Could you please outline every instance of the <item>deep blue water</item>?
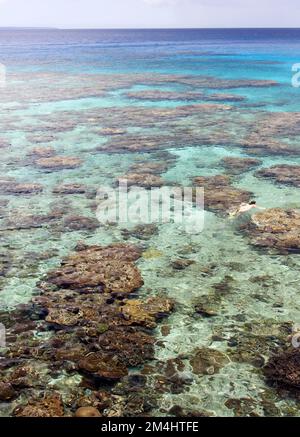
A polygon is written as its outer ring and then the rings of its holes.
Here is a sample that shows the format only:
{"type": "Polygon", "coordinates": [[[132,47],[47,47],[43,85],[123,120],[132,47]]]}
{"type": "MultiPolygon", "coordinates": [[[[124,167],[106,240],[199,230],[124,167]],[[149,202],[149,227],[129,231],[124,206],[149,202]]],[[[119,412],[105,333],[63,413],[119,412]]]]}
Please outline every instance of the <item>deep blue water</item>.
{"type": "MultiPolygon", "coordinates": [[[[60,65],[52,65],[53,68],[84,68],[81,64],[90,61],[89,68],[108,71],[113,68],[127,71],[132,68],[143,70],[167,71],[176,69],[182,72],[195,71],[201,60],[201,66],[213,61],[220,56],[224,57],[223,61],[227,63],[242,62],[241,69],[244,62],[259,61],[298,62],[300,53],[300,29],[196,29],[144,30],[29,30],[1,29],[0,34],[0,54],[2,61],[10,66],[19,65],[48,66],[51,61],[60,65]],[[91,61],[99,61],[99,66],[91,65],[91,61]],[[140,60],[147,61],[141,65],[140,60]],[[122,64],[114,64],[122,61],[122,64]]],[[[223,68],[223,74],[226,74],[226,68],[223,68]]]]}
{"type": "Polygon", "coordinates": [[[78,73],[123,73],[127,74],[151,72],[171,74],[204,75],[229,79],[256,79],[275,80],[282,84],[281,89],[251,89],[244,92],[251,101],[258,103],[262,101],[267,102],[270,110],[277,110],[284,98],[286,110],[296,110],[300,91],[291,87],[292,69],[293,64],[300,62],[300,29],[199,29],[139,30],[57,30],[53,29],[35,30],[2,30],[0,32],[0,62],[6,65],[8,72],[32,71],[78,73]]]}

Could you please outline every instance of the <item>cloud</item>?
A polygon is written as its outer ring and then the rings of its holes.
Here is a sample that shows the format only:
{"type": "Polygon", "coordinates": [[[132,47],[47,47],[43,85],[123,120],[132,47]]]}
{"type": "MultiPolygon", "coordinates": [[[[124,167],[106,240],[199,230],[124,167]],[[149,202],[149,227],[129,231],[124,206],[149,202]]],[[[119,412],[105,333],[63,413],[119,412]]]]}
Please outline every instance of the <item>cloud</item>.
{"type": "Polygon", "coordinates": [[[145,3],[149,5],[155,6],[168,5],[174,5],[178,3],[178,0],[141,0],[145,3]]]}

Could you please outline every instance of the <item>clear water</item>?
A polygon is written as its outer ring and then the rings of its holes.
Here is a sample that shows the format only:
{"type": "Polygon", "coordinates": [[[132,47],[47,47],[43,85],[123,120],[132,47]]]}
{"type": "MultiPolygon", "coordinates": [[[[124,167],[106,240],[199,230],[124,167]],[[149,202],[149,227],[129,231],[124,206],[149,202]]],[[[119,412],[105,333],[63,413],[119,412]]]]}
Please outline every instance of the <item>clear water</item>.
{"type": "MultiPolygon", "coordinates": [[[[40,182],[44,188],[41,194],[24,196],[1,195],[0,199],[10,202],[4,209],[0,232],[1,252],[11,258],[11,268],[5,277],[0,278],[0,303],[2,308],[13,309],[17,304],[29,301],[36,288],[36,282],[81,240],[102,245],[123,240],[120,227],[104,227],[91,231],[68,231],[47,226],[40,228],[5,230],[8,217],[14,220],[30,214],[47,214],[54,203],[68,201],[67,214],[94,217],[93,200],[81,195],[55,196],[51,191],[56,184],[77,182],[94,187],[113,184],[116,178],[125,174],[134,162],[154,160],[154,155],[141,150],[136,153],[98,153],[95,149],[110,139],[99,132],[102,127],[115,127],[128,130],[126,135],[153,135],[156,141],[166,136],[161,148],[174,154],[176,158],[163,177],[167,181],[189,186],[194,176],[219,174],[226,172],[219,162],[226,156],[248,156],[237,144],[242,135],[247,137],[247,123],[254,119],[260,120],[272,112],[298,112],[300,91],[291,86],[291,66],[300,61],[300,30],[246,30],[95,31],[17,30],[0,30],[0,61],[7,67],[7,87],[0,90],[0,116],[1,138],[11,143],[11,147],[1,149],[1,177],[12,177],[23,182],[40,182]],[[215,111],[165,118],[153,117],[153,111],[177,110],[179,106],[208,103],[200,98],[192,102],[184,100],[138,100],[125,96],[130,92],[141,92],[151,90],[183,93],[187,92],[232,94],[246,98],[240,102],[223,103],[232,106],[231,112],[215,111]],[[83,165],[76,169],[48,172],[35,168],[27,153],[36,146],[51,146],[61,155],[81,157],[83,165]],[[223,80],[273,80],[280,84],[276,87],[210,88],[209,84],[223,80]],[[212,77],[204,88],[187,85],[183,79],[212,77]],[[174,129],[190,129],[194,134],[175,138],[174,129]],[[206,131],[212,140],[210,144],[202,143],[198,137],[206,131]],[[236,140],[221,142],[229,131],[236,140]],[[155,75],[164,75],[155,81],[155,75]]],[[[281,256],[254,250],[246,238],[237,232],[234,222],[206,211],[204,232],[192,236],[172,223],[159,226],[159,233],[144,243],[148,249],[155,249],[154,256],[142,258],[138,263],[146,283],[139,293],[146,296],[166,292],[177,301],[176,312],[163,324],[169,326],[171,332],[164,337],[158,327],[156,333],[159,343],[156,350],[157,360],[163,362],[181,356],[190,382],[180,394],[164,393],[157,394],[157,415],[165,414],[175,404],[188,411],[209,411],[214,415],[229,416],[236,414],[224,404],[229,399],[252,399],[256,414],[267,415],[262,405],[267,397],[276,408],[278,415],[299,414],[297,403],[291,399],[282,399],[275,390],[267,386],[260,371],[250,363],[232,361],[214,375],[196,376],[191,371],[189,359],[196,347],[208,346],[228,354],[228,340],[240,334],[246,348],[256,348],[247,339],[250,324],[263,341],[276,333],[284,323],[299,324],[299,280],[300,260],[298,255],[281,256]],[[206,318],[196,315],[193,309],[195,300],[201,295],[207,295],[229,275],[231,283],[230,290],[222,299],[215,318],[206,318]],[[182,271],[174,271],[170,263],[183,255],[196,263],[182,271]]],[[[259,204],[265,207],[283,206],[300,206],[299,189],[275,184],[255,177],[252,170],[236,178],[235,185],[252,191],[259,204]]],[[[288,156],[273,155],[260,157],[263,167],[278,163],[299,163],[300,159],[288,156]]],[[[298,145],[298,138],[287,133],[287,139],[298,145]]],[[[155,384],[155,374],[149,378],[149,385],[155,384]]]]}

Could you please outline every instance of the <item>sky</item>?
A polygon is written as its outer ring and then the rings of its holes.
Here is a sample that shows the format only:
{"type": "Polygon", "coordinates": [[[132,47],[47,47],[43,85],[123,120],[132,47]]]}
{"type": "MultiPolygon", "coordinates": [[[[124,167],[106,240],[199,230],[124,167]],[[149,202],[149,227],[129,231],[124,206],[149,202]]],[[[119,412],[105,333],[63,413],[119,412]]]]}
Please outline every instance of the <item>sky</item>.
{"type": "Polygon", "coordinates": [[[208,27],[300,27],[300,0],[294,0],[145,0],[0,0],[0,27],[14,26],[19,27],[47,27],[72,28],[166,28],[191,27],[195,28],[208,27]]]}

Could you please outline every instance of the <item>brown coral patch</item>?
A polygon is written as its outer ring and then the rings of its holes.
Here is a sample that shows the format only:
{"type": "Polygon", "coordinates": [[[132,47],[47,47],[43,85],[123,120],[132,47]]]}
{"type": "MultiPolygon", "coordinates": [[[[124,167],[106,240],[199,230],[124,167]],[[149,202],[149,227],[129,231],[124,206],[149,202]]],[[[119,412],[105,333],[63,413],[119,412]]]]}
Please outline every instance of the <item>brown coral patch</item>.
{"type": "Polygon", "coordinates": [[[55,194],[60,194],[64,195],[71,194],[85,194],[88,190],[86,186],[82,184],[74,183],[70,183],[68,184],[60,184],[53,188],[52,192],[55,194]]]}
{"type": "Polygon", "coordinates": [[[77,251],[65,259],[59,269],[49,273],[39,285],[40,295],[14,313],[0,313],[1,321],[6,322],[9,347],[1,363],[1,374],[4,384],[0,385],[1,399],[9,403],[22,393],[20,404],[11,403],[11,414],[22,417],[54,417],[75,414],[75,408],[84,407],[96,408],[100,415],[110,415],[114,411],[142,414],[147,404],[143,396],[131,396],[138,382],[144,378],[133,377],[125,378],[130,368],[139,366],[154,358],[154,339],[150,331],[159,319],[167,315],[173,308],[173,302],[166,298],[150,298],[144,302],[136,298],[132,301],[122,298],[138,288],[143,282],[139,271],[134,263],[141,255],[141,250],[134,245],[117,244],[104,247],[98,246],[90,246],[80,243],[77,247],[77,251]],[[121,397],[112,395],[116,382],[124,380],[126,388],[121,397]],[[54,376],[56,382],[51,390],[45,392],[44,388],[54,376]],[[77,382],[72,385],[62,383],[65,378],[75,378],[77,382]],[[101,394],[98,390],[104,384],[108,391],[106,395],[101,394]],[[130,301],[143,317],[135,311],[129,311],[130,301]],[[60,391],[64,392],[63,403],[60,395],[60,391]]]}
{"type": "Polygon", "coordinates": [[[87,230],[91,231],[97,229],[100,225],[99,221],[95,218],[88,217],[75,215],[72,215],[65,217],[63,221],[63,226],[65,230],[72,231],[87,230]]]}
{"type": "Polygon", "coordinates": [[[88,289],[95,292],[118,293],[125,294],[130,293],[143,285],[143,281],[138,269],[131,261],[136,259],[139,253],[136,248],[124,245],[115,245],[107,248],[103,248],[95,246],[78,252],[66,259],[61,268],[48,274],[48,281],[53,284],[59,287],[78,289],[88,289]]]}
{"type": "Polygon", "coordinates": [[[163,179],[159,176],[149,173],[129,173],[129,174],[122,177],[119,177],[117,180],[118,185],[122,186],[126,185],[129,187],[133,186],[137,186],[147,188],[157,187],[161,187],[165,184],[164,183],[163,179]]]}
{"type": "Polygon", "coordinates": [[[211,375],[219,372],[224,366],[230,362],[229,358],[223,353],[217,350],[210,348],[202,347],[204,348],[199,348],[195,350],[193,355],[190,361],[194,373],[198,375],[211,375]]]}
{"type": "Polygon", "coordinates": [[[296,187],[300,187],[300,166],[294,165],[280,164],[282,165],[276,165],[272,167],[268,168],[264,168],[256,172],[255,176],[274,180],[278,183],[287,185],[291,185],[296,187]]]}
{"type": "Polygon", "coordinates": [[[28,157],[29,156],[36,158],[48,158],[53,157],[56,153],[55,149],[52,147],[34,147],[36,148],[32,148],[28,153],[28,157]]]}
{"type": "Polygon", "coordinates": [[[128,320],[133,324],[141,325],[146,327],[153,328],[156,326],[156,320],[161,318],[165,316],[171,312],[175,303],[172,300],[164,298],[156,297],[152,297],[143,302],[139,300],[127,300],[121,310],[126,320],[128,320]]]}
{"type": "Polygon", "coordinates": [[[256,167],[261,164],[262,161],[258,159],[252,158],[247,158],[229,157],[225,157],[221,162],[221,164],[226,170],[230,172],[230,174],[240,174],[246,171],[248,171],[256,167]]]}
{"type": "Polygon", "coordinates": [[[286,351],[272,357],[264,368],[264,373],[267,379],[272,382],[283,386],[290,389],[300,389],[300,354],[298,349],[286,351]]]}
{"type": "Polygon", "coordinates": [[[47,394],[41,399],[31,399],[26,406],[18,407],[14,410],[14,415],[18,417],[60,417],[64,416],[64,410],[62,400],[60,394],[53,392],[47,394]]]}
{"type": "Polygon", "coordinates": [[[114,355],[106,354],[102,352],[98,352],[94,353],[90,353],[79,362],[79,369],[83,371],[98,377],[103,378],[110,380],[118,380],[127,375],[127,370],[126,366],[119,361],[114,355]]]}
{"type": "Polygon", "coordinates": [[[159,175],[167,171],[169,165],[163,162],[156,162],[146,161],[144,162],[138,162],[134,164],[130,167],[129,171],[134,174],[140,174],[138,173],[144,174],[148,174],[159,175]]]}
{"type": "Polygon", "coordinates": [[[2,179],[0,182],[0,194],[21,195],[38,194],[42,192],[44,187],[40,184],[36,183],[22,183],[15,181],[2,179]]]}
{"type": "Polygon", "coordinates": [[[272,208],[257,213],[252,216],[248,224],[244,228],[249,235],[252,244],[258,246],[271,249],[273,248],[278,250],[283,253],[292,252],[300,252],[300,213],[298,210],[277,208],[272,208]]]}
{"type": "Polygon", "coordinates": [[[238,207],[241,203],[245,202],[249,202],[252,196],[252,193],[238,188],[231,185],[230,179],[228,176],[220,175],[209,177],[198,177],[194,179],[194,185],[204,188],[204,205],[206,209],[215,212],[228,212],[232,209],[238,207]]]}
{"type": "Polygon", "coordinates": [[[35,160],[35,164],[38,168],[50,171],[69,169],[72,169],[80,167],[82,163],[81,159],[76,157],[58,156],[53,156],[55,157],[42,158],[35,160]]]}

